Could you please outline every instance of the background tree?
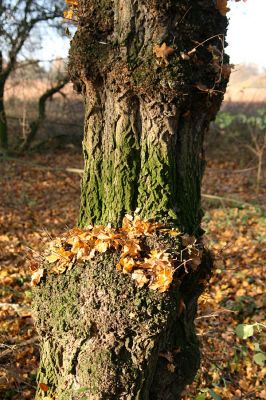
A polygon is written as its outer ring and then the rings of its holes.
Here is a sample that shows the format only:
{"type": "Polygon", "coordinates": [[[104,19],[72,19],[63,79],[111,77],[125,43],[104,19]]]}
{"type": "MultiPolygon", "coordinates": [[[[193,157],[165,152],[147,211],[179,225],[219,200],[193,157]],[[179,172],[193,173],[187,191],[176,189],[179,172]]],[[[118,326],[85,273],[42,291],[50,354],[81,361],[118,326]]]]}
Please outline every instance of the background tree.
{"type": "Polygon", "coordinates": [[[59,0],[56,3],[51,1],[35,0],[9,1],[1,0],[0,5],[1,22],[0,25],[0,148],[6,150],[8,147],[8,131],[4,100],[4,93],[7,80],[17,63],[19,54],[29,39],[35,27],[45,22],[50,24],[50,26],[55,26],[57,18],[61,16],[61,12],[64,2],[59,0]]]}
{"type": "MultiPolygon", "coordinates": [[[[211,271],[211,258],[202,241],[200,191],[205,162],[203,144],[204,135],[220,106],[230,73],[227,57],[224,53],[226,26],[226,2],[216,2],[212,0],[137,0],[112,1],[80,0],[76,11],[79,20],[78,29],[71,46],[69,71],[76,88],[83,94],[86,108],[84,145],[85,167],[83,179],[79,225],[85,227],[92,223],[106,225],[121,226],[124,215],[138,209],[140,218],[160,221],[167,228],[180,229],[185,235],[173,237],[167,231],[141,236],[142,252],[153,249],[158,253],[168,251],[173,260],[193,248],[197,250],[184,265],[181,258],[175,269],[171,288],[162,292],[146,287],[138,287],[128,274],[124,274],[115,267],[119,259],[119,251],[96,252],[93,259],[67,265],[68,257],[75,261],[73,245],[61,240],[61,253],[42,265],[39,277],[45,276],[35,291],[34,305],[42,350],[37,399],[52,394],[59,399],[78,399],[84,396],[91,399],[160,399],[167,400],[180,398],[184,386],[193,380],[199,365],[199,349],[194,327],[197,300],[211,271]]],[[[77,2],[67,1],[76,7],[77,2]]],[[[76,241],[81,239],[76,232],[76,241]]]]}

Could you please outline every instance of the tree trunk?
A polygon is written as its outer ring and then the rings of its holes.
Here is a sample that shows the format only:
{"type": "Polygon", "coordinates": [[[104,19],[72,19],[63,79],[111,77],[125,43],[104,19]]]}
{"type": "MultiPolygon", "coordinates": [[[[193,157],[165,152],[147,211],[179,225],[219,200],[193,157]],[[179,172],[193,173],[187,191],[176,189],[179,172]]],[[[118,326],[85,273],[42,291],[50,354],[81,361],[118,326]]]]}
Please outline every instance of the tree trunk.
{"type": "Polygon", "coordinates": [[[22,144],[21,143],[20,149],[22,152],[28,150],[31,144],[36,137],[37,133],[45,120],[46,116],[46,106],[47,100],[52,98],[53,95],[57,93],[69,82],[69,79],[70,78],[66,77],[58,81],[56,85],[46,90],[40,97],[38,103],[38,116],[30,125],[30,130],[27,136],[22,144]]]}
{"type": "MultiPolygon", "coordinates": [[[[82,185],[81,207],[79,225],[83,227],[89,224],[112,224],[120,227],[123,216],[139,208],[141,217],[158,220],[169,226],[176,226],[185,233],[196,236],[200,243],[201,227],[200,187],[204,168],[203,137],[220,106],[228,79],[225,66],[228,58],[223,54],[227,19],[220,14],[212,0],[190,1],[125,0],[79,1],[79,26],[71,47],[69,69],[75,85],[83,94],[86,108],[84,145],[85,169],[82,185]]],[[[201,264],[194,270],[177,272],[179,284],[175,284],[165,293],[154,292],[146,288],[136,288],[129,276],[116,271],[117,254],[108,252],[55,278],[48,277],[35,291],[34,307],[41,340],[42,352],[38,381],[48,385],[48,394],[55,394],[62,400],[87,398],[91,400],[109,399],[170,400],[179,399],[184,386],[193,380],[199,365],[199,349],[194,327],[197,299],[204,287],[204,281],[210,276],[211,262],[209,253],[204,250],[201,264]]],[[[178,241],[157,237],[152,246],[156,248],[169,247],[179,249],[178,241]]],[[[39,388],[37,398],[42,398],[46,395],[39,388]]]]}
{"type": "Polygon", "coordinates": [[[5,111],[4,98],[4,92],[5,84],[8,76],[5,71],[4,73],[3,56],[1,49],[0,52],[0,150],[6,152],[8,148],[8,131],[6,115],[5,111]]]}
{"type": "Polygon", "coordinates": [[[4,100],[4,91],[5,81],[0,80],[0,150],[7,151],[8,147],[8,131],[6,115],[5,111],[4,100]]]}

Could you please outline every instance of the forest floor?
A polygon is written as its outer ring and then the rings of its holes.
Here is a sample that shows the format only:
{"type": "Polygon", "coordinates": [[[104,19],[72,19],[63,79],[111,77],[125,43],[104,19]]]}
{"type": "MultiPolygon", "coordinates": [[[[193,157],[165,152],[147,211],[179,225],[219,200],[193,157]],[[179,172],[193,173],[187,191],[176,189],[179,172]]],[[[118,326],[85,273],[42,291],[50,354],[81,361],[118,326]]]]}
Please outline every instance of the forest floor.
{"type": "MultiPolygon", "coordinates": [[[[257,330],[253,336],[245,340],[237,337],[235,329],[238,324],[253,324],[262,322],[265,297],[263,278],[263,258],[265,259],[266,220],[262,203],[266,196],[266,187],[261,185],[259,196],[255,193],[256,170],[238,172],[239,166],[235,161],[221,161],[214,159],[209,162],[204,179],[203,200],[205,211],[203,226],[206,231],[206,241],[214,252],[216,260],[214,273],[209,286],[201,297],[198,316],[196,321],[197,331],[202,347],[202,365],[195,381],[184,393],[183,400],[226,399],[266,399],[266,391],[263,387],[263,380],[266,370],[252,359],[260,343],[260,349],[265,351],[266,341],[262,331],[257,330]],[[213,194],[215,198],[205,197],[213,194]]],[[[76,223],[79,205],[80,187],[80,175],[63,171],[67,167],[82,168],[82,156],[72,149],[43,154],[33,153],[16,161],[10,160],[0,161],[0,247],[1,277],[0,297],[0,398],[4,400],[25,400],[34,398],[36,373],[39,359],[38,342],[32,319],[30,306],[31,300],[30,272],[27,266],[28,253],[33,250],[37,258],[45,243],[76,223]]]]}

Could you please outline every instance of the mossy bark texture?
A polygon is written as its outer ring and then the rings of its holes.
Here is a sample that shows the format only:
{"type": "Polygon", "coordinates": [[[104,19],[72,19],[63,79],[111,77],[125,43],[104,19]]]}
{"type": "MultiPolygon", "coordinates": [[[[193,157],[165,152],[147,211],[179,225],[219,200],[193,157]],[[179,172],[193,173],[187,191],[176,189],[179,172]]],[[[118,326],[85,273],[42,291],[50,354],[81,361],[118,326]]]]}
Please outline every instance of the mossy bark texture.
{"type": "MultiPolygon", "coordinates": [[[[216,8],[214,0],[80,0],[78,28],[71,45],[69,71],[75,86],[83,94],[86,108],[84,142],[85,169],[82,186],[80,225],[111,223],[119,227],[124,214],[139,208],[142,218],[153,218],[178,227],[184,232],[199,237],[201,233],[200,224],[201,219],[200,190],[204,166],[203,139],[210,122],[215,116],[220,106],[227,81],[221,70],[228,61],[223,52],[227,21],[216,8]],[[160,50],[163,43],[172,49],[169,54],[162,54],[160,50]]],[[[181,283],[163,294],[144,288],[136,288],[130,276],[116,270],[117,254],[106,253],[83,265],[75,266],[63,275],[48,277],[35,291],[34,305],[38,329],[40,333],[42,353],[38,381],[48,385],[48,393],[38,389],[37,399],[53,394],[59,400],[81,399],[98,400],[106,399],[177,400],[186,384],[192,382],[199,365],[199,352],[194,327],[197,299],[203,289],[203,282],[209,274],[211,263],[209,255],[205,252],[201,265],[195,270],[182,275],[181,283]]]]}
{"type": "Polygon", "coordinates": [[[172,0],[140,0],[90,1],[80,0],[78,30],[72,42],[69,68],[72,79],[83,93],[86,107],[84,148],[85,168],[82,189],[80,224],[110,222],[119,224],[124,213],[140,208],[142,215],[148,218],[160,217],[170,219],[187,231],[196,232],[201,217],[200,202],[200,186],[204,167],[203,138],[210,121],[214,118],[222,100],[227,80],[222,73],[222,65],[228,62],[226,56],[222,55],[219,66],[215,61],[218,53],[222,54],[227,21],[216,8],[214,0],[172,0]],[[175,51],[168,56],[158,57],[153,50],[164,43],[175,51]],[[197,46],[196,51],[188,53],[197,46]]]}

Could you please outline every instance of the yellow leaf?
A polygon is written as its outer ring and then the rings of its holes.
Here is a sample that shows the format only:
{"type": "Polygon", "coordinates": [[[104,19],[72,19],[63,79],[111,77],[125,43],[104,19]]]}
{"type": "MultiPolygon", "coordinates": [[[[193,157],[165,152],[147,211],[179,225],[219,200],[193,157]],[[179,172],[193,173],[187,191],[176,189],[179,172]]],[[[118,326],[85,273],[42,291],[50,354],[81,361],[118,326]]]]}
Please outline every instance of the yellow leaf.
{"type": "Polygon", "coordinates": [[[67,19],[72,20],[74,15],[74,11],[71,9],[67,10],[65,10],[64,13],[64,18],[67,19]]]}
{"type": "Polygon", "coordinates": [[[63,248],[59,248],[56,252],[62,257],[65,258],[69,258],[73,256],[73,253],[70,251],[66,250],[62,247],[63,248]]]}
{"type": "Polygon", "coordinates": [[[9,241],[10,240],[8,236],[4,234],[2,235],[0,235],[0,241],[9,241]]]}
{"type": "Polygon", "coordinates": [[[148,284],[149,280],[145,275],[143,271],[144,270],[135,270],[132,274],[132,279],[135,280],[136,283],[138,287],[143,287],[147,282],[148,284]]]}
{"type": "Polygon", "coordinates": [[[132,259],[134,258],[126,257],[125,258],[121,258],[118,265],[117,266],[118,269],[123,269],[121,270],[125,273],[130,273],[133,269],[136,264],[136,262],[132,259]]]}
{"type": "Polygon", "coordinates": [[[139,255],[139,251],[141,250],[141,246],[140,248],[139,243],[137,240],[128,240],[124,246],[123,249],[123,253],[122,251],[121,257],[124,257],[128,255],[131,257],[135,257],[139,255]]]}
{"type": "Polygon", "coordinates": [[[181,234],[181,232],[173,229],[169,231],[169,235],[170,235],[174,237],[182,235],[181,234]]]}
{"type": "Polygon", "coordinates": [[[52,254],[48,256],[46,256],[46,260],[50,263],[53,263],[60,259],[60,255],[56,253],[52,254]]]}
{"type": "Polygon", "coordinates": [[[95,248],[95,250],[101,253],[102,253],[106,252],[109,246],[107,241],[97,240],[96,240],[94,248],[95,248]]]}
{"type": "Polygon", "coordinates": [[[155,278],[153,282],[149,285],[149,288],[153,290],[159,290],[159,292],[164,292],[169,288],[173,278],[173,274],[174,270],[173,270],[172,266],[168,265],[169,266],[163,266],[160,270],[156,271],[155,278]]]}
{"type": "Polygon", "coordinates": [[[66,4],[71,7],[75,7],[74,8],[78,7],[78,0],[66,0],[66,4]]]}

